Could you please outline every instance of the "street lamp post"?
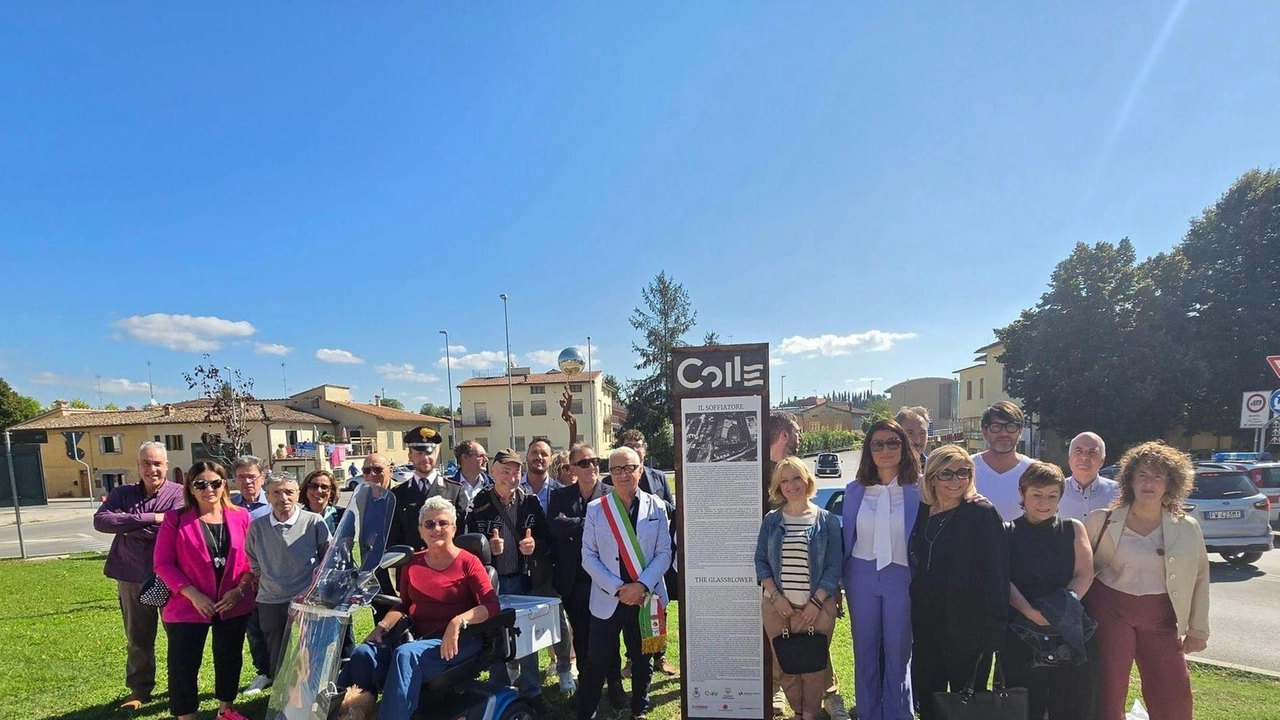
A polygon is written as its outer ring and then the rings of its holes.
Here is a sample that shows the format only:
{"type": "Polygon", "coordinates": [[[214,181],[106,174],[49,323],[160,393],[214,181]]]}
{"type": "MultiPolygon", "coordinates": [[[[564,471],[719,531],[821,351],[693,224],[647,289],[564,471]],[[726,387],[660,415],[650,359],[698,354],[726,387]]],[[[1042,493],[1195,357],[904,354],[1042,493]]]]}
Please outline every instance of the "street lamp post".
{"type": "Polygon", "coordinates": [[[453,402],[451,374],[451,363],[448,334],[447,330],[440,330],[439,333],[444,335],[446,346],[446,364],[448,389],[449,415],[451,431],[450,442],[449,446],[452,448],[456,443],[456,423],[453,402]]]}
{"type": "Polygon", "coordinates": [[[515,449],[515,437],[513,403],[512,369],[509,330],[508,307],[508,295],[504,293],[499,295],[503,302],[504,316],[504,328],[506,339],[506,359],[508,383],[508,393],[509,397],[508,408],[510,435],[510,448],[515,449]]]}
{"type": "Polygon", "coordinates": [[[589,420],[591,428],[591,432],[587,437],[591,439],[587,440],[594,446],[596,443],[596,428],[594,392],[594,381],[592,373],[591,348],[591,336],[587,336],[587,348],[588,370],[587,378],[589,383],[588,400],[590,404],[589,420]]]}

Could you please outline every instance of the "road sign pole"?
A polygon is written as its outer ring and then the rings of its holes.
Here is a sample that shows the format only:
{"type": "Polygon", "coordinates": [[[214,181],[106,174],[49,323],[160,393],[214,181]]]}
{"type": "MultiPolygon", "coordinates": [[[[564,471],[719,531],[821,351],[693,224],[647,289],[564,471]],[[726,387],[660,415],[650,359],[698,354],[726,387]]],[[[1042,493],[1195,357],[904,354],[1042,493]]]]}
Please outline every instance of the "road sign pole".
{"type": "Polygon", "coordinates": [[[27,559],[25,548],[19,499],[16,482],[16,477],[13,462],[12,447],[10,433],[6,429],[5,434],[5,448],[10,487],[14,505],[16,524],[20,555],[23,560],[27,559]]]}

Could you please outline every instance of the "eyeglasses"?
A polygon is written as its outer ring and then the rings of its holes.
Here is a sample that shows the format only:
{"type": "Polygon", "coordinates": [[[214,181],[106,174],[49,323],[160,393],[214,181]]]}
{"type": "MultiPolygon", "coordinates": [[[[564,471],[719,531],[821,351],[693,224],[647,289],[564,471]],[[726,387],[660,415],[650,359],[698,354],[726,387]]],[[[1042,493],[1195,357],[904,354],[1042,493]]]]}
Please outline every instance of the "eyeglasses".
{"type": "Polygon", "coordinates": [[[873,452],[879,452],[887,449],[888,450],[896,451],[902,448],[902,442],[898,439],[891,439],[881,441],[879,440],[869,443],[868,446],[873,452]]]}
{"type": "Polygon", "coordinates": [[[263,476],[260,474],[241,474],[236,476],[237,481],[250,481],[259,479],[263,476]]]}
{"type": "Polygon", "coordinates": [[[425,520],[420,523],[421,527],[430,530],[434,530],[438,527],[443,530],[449,528],[453,523],[447,520],[425,520]]]}
{"type": "Polygon", "coordinates": [[[933,476],[937,481],[948,482],[957,479],[966,481],[972,478],[973,473],[972,469],[966,467],[955,471],[947,469],[938,472],[933,476]]]}
{"type": "Polygon", "coordinates": [[[379,466],[367,466],[362,469],[363,474],[367,475],[372,474],[379,474],[383,472],[386,468],[379,466]]]}
{"type": "Polygon", "coordinates": [[[585,458],[573,463],[572,464],[581,469],[588,469],[597,465],[597,458],[585,458]]]}
{"type": "Polygon", "coordinates": [[[1007,422],[1003,423],[993,422],[984,427],[994,433],[1004,432],[1009,433],[1019,432],[1022,426],[1020,423],[1012,422],[1007,422]]]}
{"type": "Polygon", "coordinates": [[[640,466],[635,464],[629,464],[621,466],[613,467],[609,468],[610,475],[615,476],[621,476],[621,475],[634,473],[640,466]]]}
{"type": "Polygon", "coordinates": [[[314,484],[314,482],[310,487],[310,489],[326,492],[332,492],[332,486],[328,485],[314,484]]]}
{"type": "Polygon", "coordinates": [[[196,490],[203,491],[207,489],[212,489],[217,490],[223,488],[223,480],[218,479],[210,481],[198,480],[191,483],[193,488],[196,490]]]}

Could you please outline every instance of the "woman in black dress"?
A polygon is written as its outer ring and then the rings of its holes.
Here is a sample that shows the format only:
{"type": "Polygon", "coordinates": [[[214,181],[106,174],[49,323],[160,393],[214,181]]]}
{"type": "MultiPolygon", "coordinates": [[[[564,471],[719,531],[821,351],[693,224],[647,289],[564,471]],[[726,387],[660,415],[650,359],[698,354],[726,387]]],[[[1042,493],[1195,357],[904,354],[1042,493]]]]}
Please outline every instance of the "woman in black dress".
{"type": "Polygon", "coordinates": [[[1043,720],[1047,712],[1049,720],[1093,720],[1097,717],[1096,646],[1085,637],[1091,637],[1094,624],[1085,614],[1080,602],[1093,580],[1091,547],[1082,522],[1056,517],[1064,486],[1064,477],[1059,467],[1039,461],[1030,465],[1018,482],[1024,513],[1010,524],[1009,544],[1011,621],[1002,659],[1008,685],[1028,688],[1030,717],[1043,720]]]}
{"type": "Polygon", "coordinates": [[[1003,524],[995,507],[984,501],[967,501],[974,496],[974,464],[963,448],[950,443],[929,454],[920,488],[921,506],[908,544],[912,575],[911,587],[913,644],[912,673],[913,693],[922,720],[933,720],[938,717],[933,701],[934,692],[961,692],[976,674],[975,690],[985,689],[992,653],[1000,648],[1005,637],[1010,593],[1007,547],[1003,524]]]}

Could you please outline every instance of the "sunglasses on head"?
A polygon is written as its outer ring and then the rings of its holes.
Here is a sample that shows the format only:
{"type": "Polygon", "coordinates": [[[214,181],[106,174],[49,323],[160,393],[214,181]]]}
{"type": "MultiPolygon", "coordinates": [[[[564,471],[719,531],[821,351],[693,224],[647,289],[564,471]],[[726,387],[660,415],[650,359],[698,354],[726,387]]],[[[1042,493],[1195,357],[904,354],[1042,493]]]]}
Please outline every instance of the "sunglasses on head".
{"type": "Polygon", "coordinates": [[[207,481],[201,480],[193,481],[191,484],[194,489],[201,491],[208,489],[212,489],[217,490],[222,488],[224,483],[220,478],[215,480],[207,481]]]}
{"type": "Polygon", "coordinates": [[[573,463],[572,464],[579,468],[587,469],[597,466],[597,458],[585,458],[573,463]]]}

